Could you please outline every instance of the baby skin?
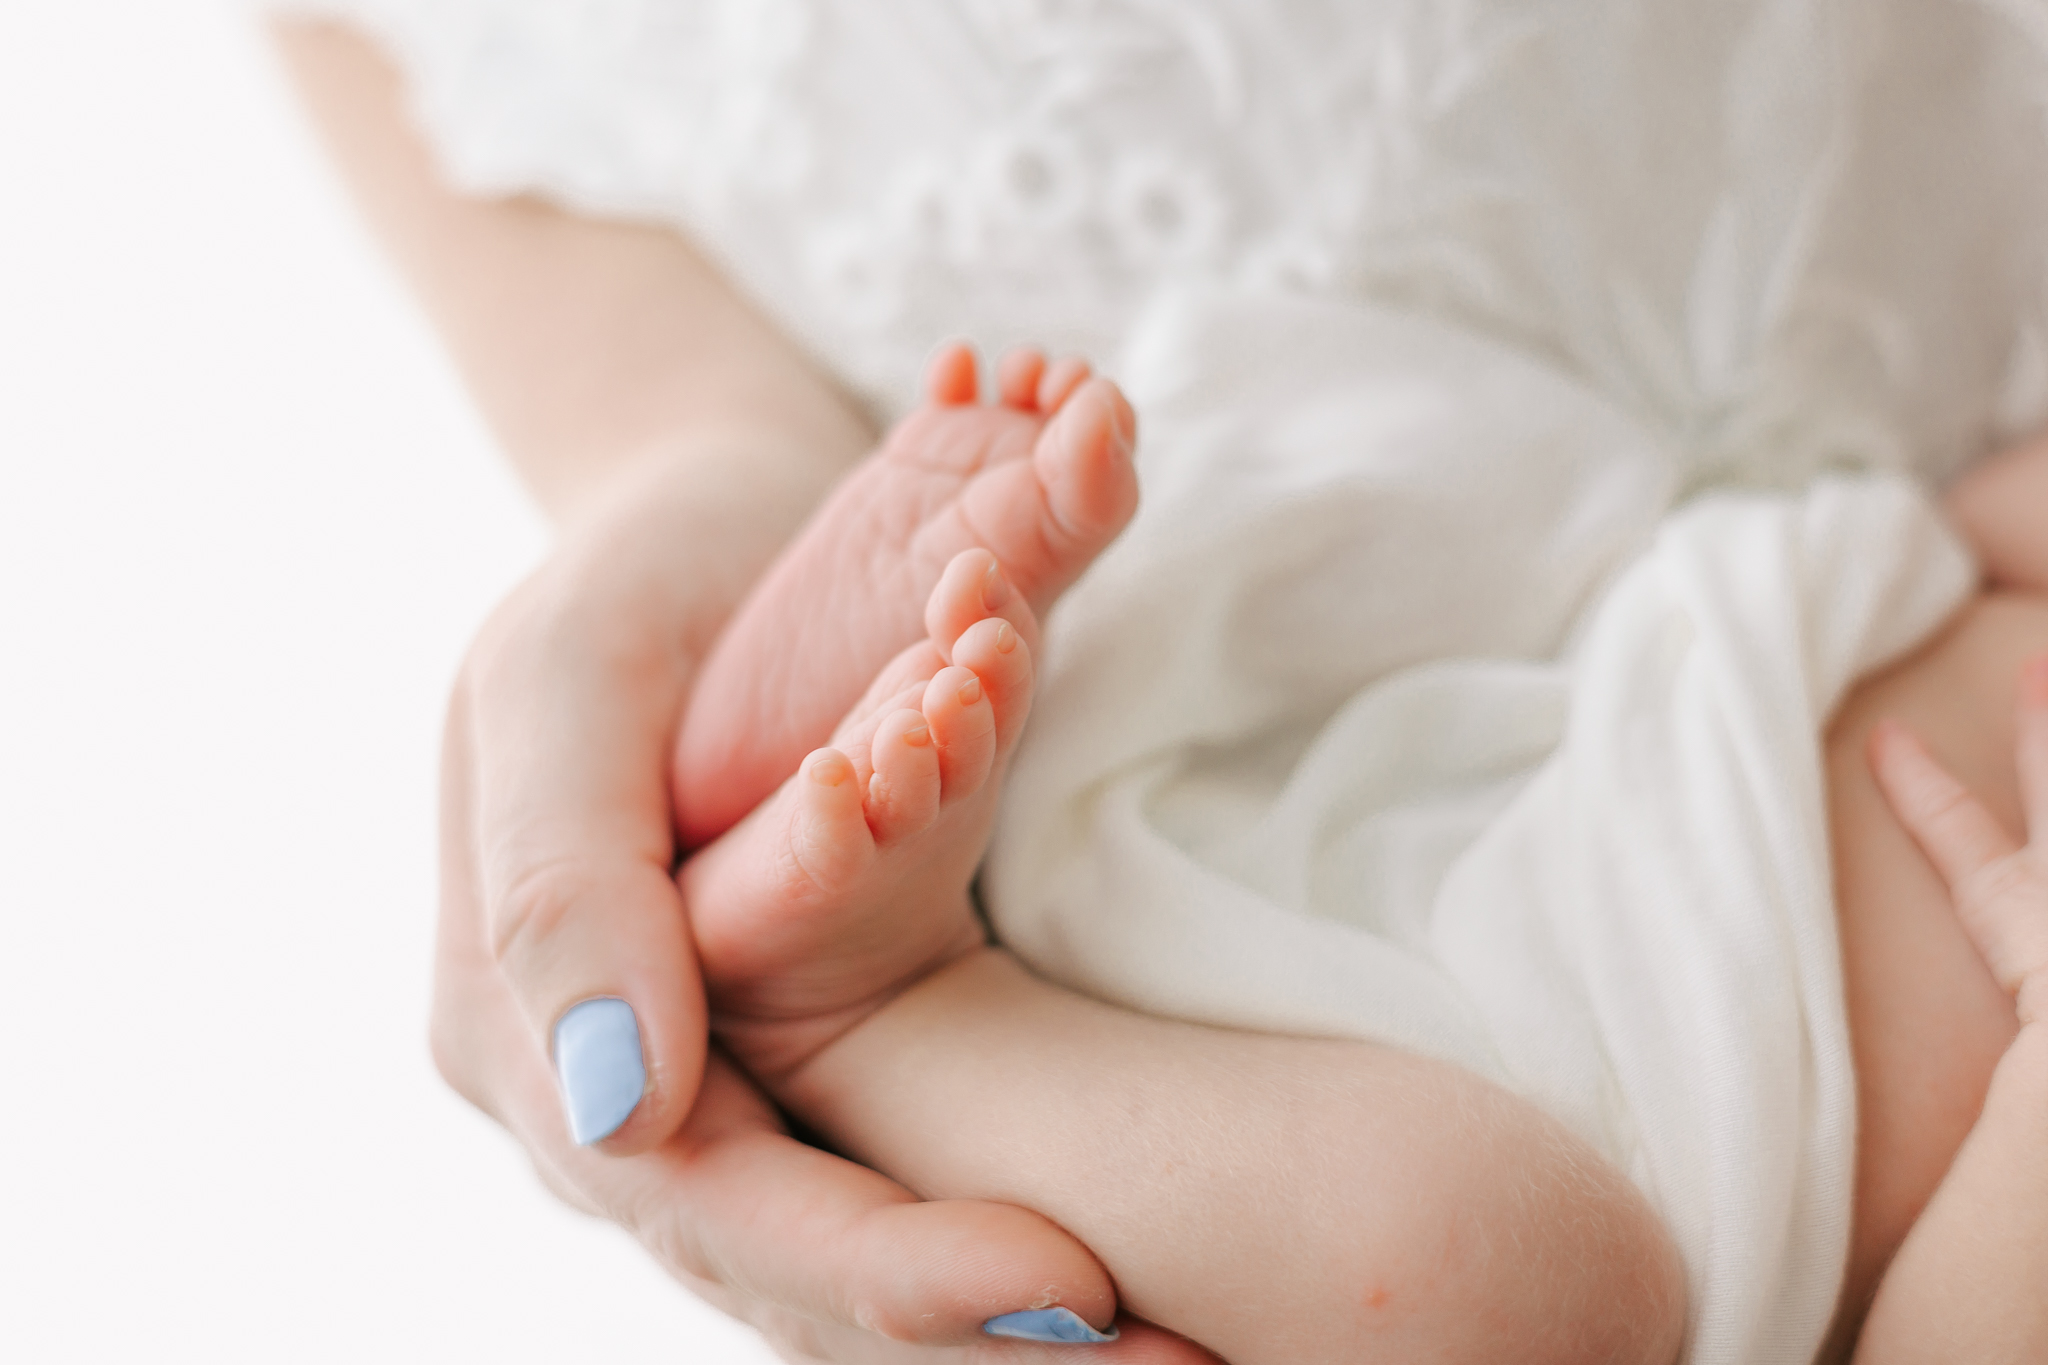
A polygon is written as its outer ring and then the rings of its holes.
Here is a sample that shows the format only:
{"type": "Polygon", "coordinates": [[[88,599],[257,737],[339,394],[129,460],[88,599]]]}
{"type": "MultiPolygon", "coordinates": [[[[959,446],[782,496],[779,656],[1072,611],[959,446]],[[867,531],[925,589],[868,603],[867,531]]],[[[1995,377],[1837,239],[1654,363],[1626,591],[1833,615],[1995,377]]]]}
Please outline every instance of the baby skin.
{"type": "Polygon", "coordinates": [[[941,350],[927,376],[927,402],[890,432],[880,449],[844,480],[735,613],[698,675],[676,745],[673,784],[678,832],[686,849],[700,846],[729,828],[786,780],[806,753],[824,743],[888,660],[926,634],[925,605],[947,563],[965,549],[985,549],[1002,564],[1028,612],[1042,613],[1125,525],[1136,506],[1132,411],[1116,388],[1071,358],[1049,365],[1038,351],[1013,351],[998,368],[998,402],[978,403],[975,356],[967,347],[941,350]]]}
{"type": "Polygon", "coordinates": [[[911,983],[980,948],[984,940],[968,891],[993,823],[999,775],[1021,732],[1031,701],[1033,616],[986,549],[963,550],[946,567],[925,608],[930,634],[886,665],[830,742],[807,756],[794,776],[734,829],[685,865],[682,877],[719,1038],[758,1080],[772,1088],[911,983]]]}
{"type": "MultiPolygon", "coordinates": [[[[993,820],[998,777],[1029,712],[1038,613],[1123,527],[1135,505],[1131,411],[1119,393],[1076,360],[1050,365],[1037,352],[1013,352],[998,369],[999,401],[978,403],[973,352],[952,346],[933,361],[926,402],[850,475],[742,606],[703,668],[675,755],[678,830],[690,845],[742,823],[687,862],[680,876],[721,1042],[760,1081],[772,1086],[903,988],[984,944],[967,892],[993,820]],[[1016,567],[1021,589],[1002,571],[995,551],[1016,567]]],[[[887,1211],[905,1223],[906,1247],[955,1246],[946,1275],[975,1286],[992,1311],[972,1320],[980,1332],[1042,1340],[1113,1342],[1114,1290],[1090,1252],[1017,1207],[949,1200],[887,1211]],[[965,1271],[998,1256],[1012,1264],[990,1276],[965,1271]],[[1028,1300],[1009,1286],[1036,1272],[1028,1300]],[[923,1215],[923,1232],[910,1239],[906,1216],[923,1215]]],[[[1158,1334],[1141,1324],[1114,1354],[1149,1360],[1158,1334]]]]}
{"type": "MultiPolygon", "coordinates": [[[[680,872],[719,1041],[781,1103],[850,1155],[930,1198],[1022,1206],[1078,1237],[1108,1270],[1124,1307],[1241,1365],[1382,1359],[1670,1362],[1683,1326],[1683,1280],[1663,1229],[1628,1181],[1543,1115],[1456,1069],[1366,1044],[1236,1034],[1118,1010],[1050,987],[985,940],[969,899],[1003,772],[1030,709],[1038,613],[1118,530],[1131,511],[1128,409],[1108,384],[1026,354],[1004,362],[997,405],[975,405],[959,359],[940,357],[929,405],[846,482],[741,611],[708,667],[677,752],[685,830],[713,838],[680,872]],[[856,700],[829,731],[809,693],[856,700]],[[760,804],[721,833],[729,806],[759,788],[760,804]]],[[[1049,1287],[1029,1328],[1101,1341],[1107,1304],[1049,1287]]]]}

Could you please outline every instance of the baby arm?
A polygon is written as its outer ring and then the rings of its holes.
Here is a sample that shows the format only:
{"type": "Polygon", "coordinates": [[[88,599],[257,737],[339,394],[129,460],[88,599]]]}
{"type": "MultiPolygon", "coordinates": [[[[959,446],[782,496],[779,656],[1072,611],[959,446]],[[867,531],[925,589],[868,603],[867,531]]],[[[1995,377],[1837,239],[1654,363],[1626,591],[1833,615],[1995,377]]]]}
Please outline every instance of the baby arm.
{"type": "Polygon", "coordinates": [[[1145,1016],[1082,998],[1037,979],[1001,950],[984,949],[926,978],[777,1086],[784,1102],[855,1155],[932,1198],[971,1195],[1033,1207],[1080,1237],[1109,1267],[1130,1310],[1191,1337],[1238,1365],[1350,1360],[1672,1361],[1684,1322],[1682,1272],[1660,1224],[1631,1185],[1587,1147],[1526,1104],[1456,1068],[1372,1045],[1230,1032],[1145,1016]]]}
{"type": "Polygon", "coordinates": [[[1943,1180],[1888,1269],[1864,1326],[1857,1361],[2030,1361],[2048,1358],[2048,1215],[2048,950],[2048,722],[2048,659],[2035,659],[2022,672],[2017,761],[2030,839],[2020,846],[1974,796],[1934,760],[1917,738],[1895,723],[1878,726],[1871,738],[1871,758],[1879,784],[1900,818],[1948,884],[1964,927],[2001,984],[2014,994],[2021,1028],[1993,1074],[1982,1112],[1943,1180]]]}
{"type": "Polygon", "coordinates": [[[974,1198],[1033,1208],[1080,1238],[1108,1267],[1125,1307],[1242,1365],[1358,1360],[1671,1362],[1678,1350],[1685,1298],[1675,1256],[1656,1217],[1620,1173],[1535,1109],[1457,1068],[1366,1044],[1245,1034],[1154,1018],[1090,1001],[1035,978],[1004,951],[977,945],[963,894],[991,814],[995,779],[1030,698],[1029,613],[992,577],[985,552],[966,552],[946,572],[929,613],[946,627],[884,672],[866,705],[759,810],[683,868],[720,1034],[781,1103],[853,1156],[931,1198],[974,1198]],[[1017,624],[988,613],[987,599],[1017,613],[1017,624]]]}

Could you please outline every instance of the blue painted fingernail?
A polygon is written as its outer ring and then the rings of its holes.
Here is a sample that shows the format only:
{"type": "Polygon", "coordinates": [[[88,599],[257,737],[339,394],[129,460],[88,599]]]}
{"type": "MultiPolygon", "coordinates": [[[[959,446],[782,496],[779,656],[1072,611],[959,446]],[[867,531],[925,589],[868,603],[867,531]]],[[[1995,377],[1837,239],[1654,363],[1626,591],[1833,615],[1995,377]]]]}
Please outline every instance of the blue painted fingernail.
{"type": "Polygon", "coordinates": [[[626,1000],[601,996],[577,1003],[560,1018],[554,1032],[555,1063],[573,1140],[580,1146],[600,1141],[618,1129],[641,1100],[647,1082],[636,1016],[626,1000]]]}
{"type": "Polygon", "coordinates": [[[992,1336],[1051,1343],[1106,1343],[1118,1340],[1118,1330],[1113,1324],[1106,1334],[1097,1331],[1069,1309],[1062,1307],[1006,1313],[983,1323],[983,1332],[992,1336]]]}

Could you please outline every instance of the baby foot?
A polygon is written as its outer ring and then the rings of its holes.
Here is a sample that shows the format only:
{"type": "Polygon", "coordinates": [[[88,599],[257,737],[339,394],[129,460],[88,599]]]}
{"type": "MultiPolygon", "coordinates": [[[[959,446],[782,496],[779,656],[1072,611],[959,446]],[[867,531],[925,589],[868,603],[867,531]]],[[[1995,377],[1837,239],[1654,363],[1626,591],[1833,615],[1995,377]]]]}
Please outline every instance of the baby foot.
{"type": "Polygon", "coordinates": [[[908,985],[983,943],[968,891],[992,824],[999,778],[1028,712],[1032,687],[1029,608],[1012,591],[986,549],[955,555],[926,604],[931,634],[887,665],[827,747],[813,752],[767,802],[684,865],[680,875],[720,1039],[759,1080],[772,1085],[908,985]],[[1006,605],[1021,622],[994,614],[1006,605]]]}
{"type": "Polygon", "coordinates": [[[1119,390],[1072,359],[1049,366],[1035,350],[1012,353],[999,368],[997,403],[978,402],[973,353],[958,345],[938,355],[928,377],[927,404],[892,430],[879,450],[845,479],[737,611],[700,671],[674,754],[673,786],[679,835],[689,848],[718,836],[777,787],[808,750],[823,742],[883,663],[919,637],[919,607],[953,556],[970,547],[992,551],[1032,609],[1041,612],[1120,531],[1136,506],[1136,485],[1130,457],[1135,418],[1119,390]]]}

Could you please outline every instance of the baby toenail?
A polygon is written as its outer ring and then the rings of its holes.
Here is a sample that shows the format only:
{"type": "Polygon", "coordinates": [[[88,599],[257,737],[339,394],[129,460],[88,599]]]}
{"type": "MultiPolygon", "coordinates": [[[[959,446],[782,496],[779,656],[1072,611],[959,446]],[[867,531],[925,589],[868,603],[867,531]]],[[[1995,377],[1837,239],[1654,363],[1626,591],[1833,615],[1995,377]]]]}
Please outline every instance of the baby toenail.
{"type": "Polygon", "coordinates": [[[1018,641],[1018,635],[1014,628],[1006,621],[999,625],[995,639],[995,647],[999,653],[1006,654],[1014,651],[1018,641]]]}
{"type": "Polygon", "coordinates": [[[1008,596],[1008,587],[1002,575],[999,563],[992,561],[985,575],[982,590],[983,606],[991,610],[1001,606],[1008,596]]]}
{"type": "Polygon", "coordinates": [[[959,689],[958,696],[961,704],[970,706],[980,701],[982,696],[982,686],[978,678],[972,678],[959,689]]]}
{"type": "Polygon", "coordinates": [[[851,765],[842,755],[831,753],[813,762],[810,769],[812,780],[821,786],[834,787],[841,785],[852,777],[851,765]]]}
{"type": "Polygon", "coordinates": [[[930,743],[931,735],[927,725],[921,722],[913,728],[906,731],[903,737],[906,744],[915,747],[922,747],[930,743]]]}

